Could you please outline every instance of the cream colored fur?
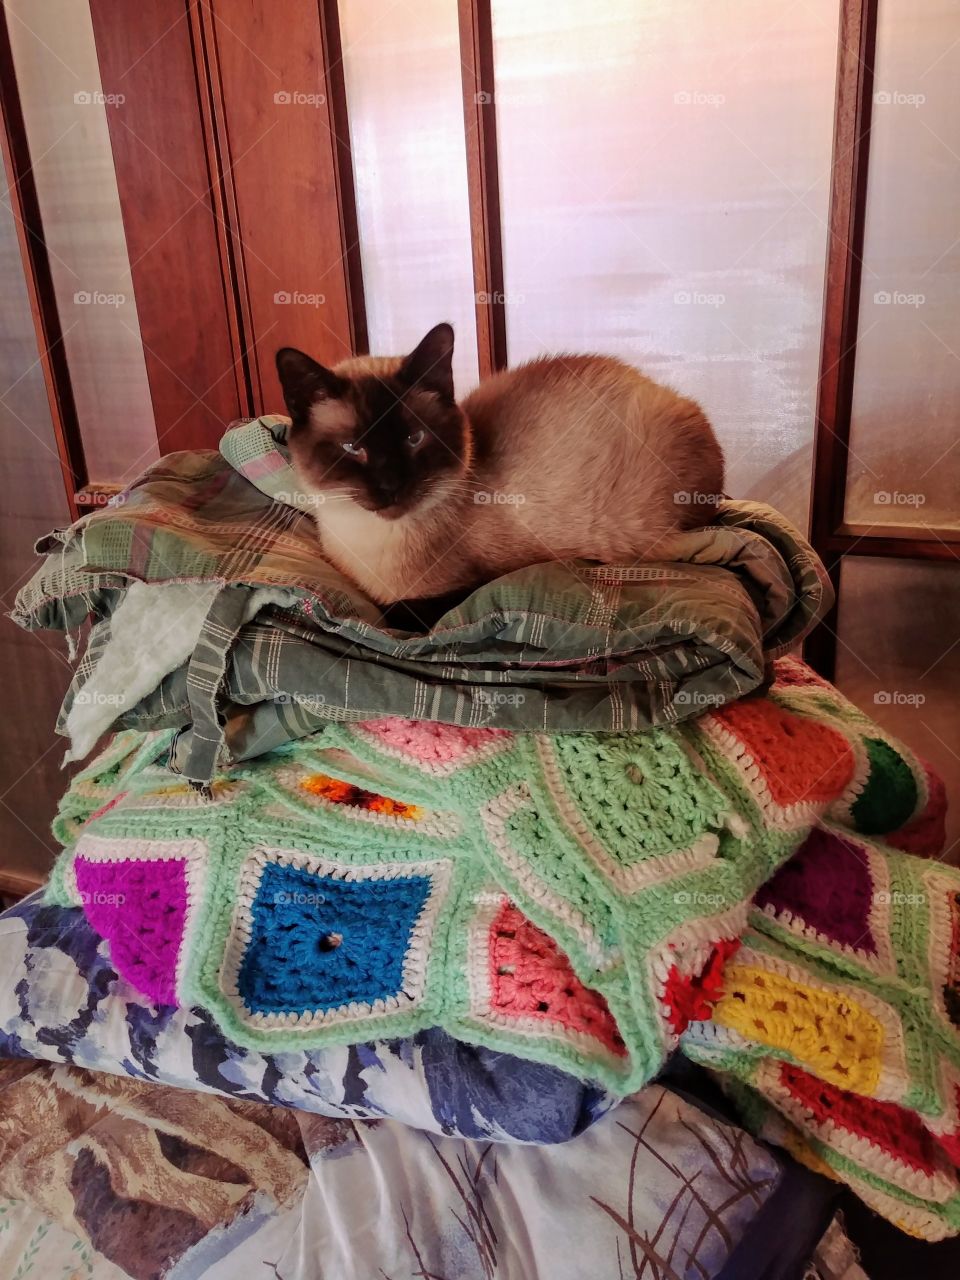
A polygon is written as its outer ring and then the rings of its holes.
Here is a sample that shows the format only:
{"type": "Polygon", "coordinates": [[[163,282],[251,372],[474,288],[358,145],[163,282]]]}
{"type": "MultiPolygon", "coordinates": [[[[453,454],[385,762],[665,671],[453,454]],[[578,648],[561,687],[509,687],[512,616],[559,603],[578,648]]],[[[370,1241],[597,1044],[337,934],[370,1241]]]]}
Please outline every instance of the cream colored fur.
{"type": "MultiPolygon", "coordinates": [[[[388,521],[352,502],[348,493],[326,494],[316,513],[325,554],[379,603],[444,594],[537,562],[580,557],[611,564],[655,558],[661,541],[679,529],[706,523],[723,487],[723,456],[701,408],[617,359],[597,356],[565,356],[538,360],[487,379],[460,405],[468,423],[468,449],[464,467],[458,479],[440,481],[427,501],[400,519],[388,521]]],[[[393,373],[398,359],[362,358],[337,366],[337,374],[393,373]]]]}

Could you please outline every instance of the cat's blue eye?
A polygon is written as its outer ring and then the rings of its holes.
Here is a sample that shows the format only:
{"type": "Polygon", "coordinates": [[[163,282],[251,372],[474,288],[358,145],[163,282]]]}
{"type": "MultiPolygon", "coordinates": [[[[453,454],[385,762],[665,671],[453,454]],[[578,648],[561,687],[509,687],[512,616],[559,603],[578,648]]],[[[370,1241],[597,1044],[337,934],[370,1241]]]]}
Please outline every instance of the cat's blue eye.
{"type": "Polygon", "coordinates": [[[367,451],[365,447],[356,444],[352,441],[342,441],[341,446],[344,452],[355,458],[359,463],[365,463],[367,459],[367,451]]]}
{"type": "Polygon", "coordinates": [[[419,429],[407,435],[407,444],[412,449],[416,449],[424,442],[426,434],[423,429],[419,429]]]}

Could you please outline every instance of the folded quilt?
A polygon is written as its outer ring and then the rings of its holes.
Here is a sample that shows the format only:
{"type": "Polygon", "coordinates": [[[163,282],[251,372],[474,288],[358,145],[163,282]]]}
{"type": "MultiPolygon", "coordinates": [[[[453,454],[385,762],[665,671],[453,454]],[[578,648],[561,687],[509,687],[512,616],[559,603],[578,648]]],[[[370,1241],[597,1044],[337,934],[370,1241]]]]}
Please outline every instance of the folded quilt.
{"type": "Polygon", "coordinates": [[[757,503],[727,503],[711,527],[664,540],[662,562],[609,567],[582,562],[542,565],[508,575],[474,592],[425,636],[383,626],[379,609],[319,556],[315,525],[295,487],[282,441],[287,420],[263,417],[228,432],[220,453],[195,452],[167,455],[114,503],[38,543],[47,560],[20,593],[12,616],[22,627],[75,631],[89,616],[95,623],[57,726],[64,733],[77,702],[110,707],[104,727],[179,728],[172,763],[188,777],[207,782],[227,760],[246,760],[336,721],[357,722],[388,715],[462,726],[550,732],[626,731],[676,723],[757,689],[770,661],[796,644],[831,603],[830,583],[809,545],[779,514],[757,503]],[[117,692],[116,668],[105,670],[116,615],[134,582],[155,588],[155,624],[149,629],[157,644],[186,616],[185,593],[200,616],[182,656],[143,687],[117,692]]]}
{"type": "Polygon", "coordinates": [[[791,1151],[801,1162],[850,1186],[861,1199],[908,1233],[936,1241],[960,1230],[960,871],[936,861],[909,856],[843,828],[822,822],[797,853],[756,895],[738,952],[725,969],[723,993],[710,1020],[690,1024],[681,1042],[688,1057],[719,1072],[749,1129],[791,1151]]]}
{"type": "Polygon", "coordinates": [[[57,832],[69,844],[50,885],[53,899],[83,906],[122,975],[157,1001],[196,1005],[210,1013],[238,1043],[275,1052],[404,1035],[435,1025],[457,1038],[557,1066],[625,1094],[652,1078],[682,1034],[686,1050],[767,1098],[794,1125],[832,1089],[846,1092],[854,1146],[846,1150],[833,1115],[816,1129],[824,1165],[877,1191],[871,1202],[910,1229],[933,1238],[960,1230],[956,1159],[960,1043],[956,1027],[960,873],[881,845],[872,837],[890,831],[908,849],[938,824],[939,797],[918,761],[801,664],[779,661],[773,689],[679,725],[636,734],[519,734],[391,719],[332,726],[216,779],[208,799],[159,766],[172,734],[125,734],[75,782],[64,802],[57,832]],[[929,1177],[901,1177],[885,1144],[870,1135],[895,1113],[933,1167],[929,1177]]]}

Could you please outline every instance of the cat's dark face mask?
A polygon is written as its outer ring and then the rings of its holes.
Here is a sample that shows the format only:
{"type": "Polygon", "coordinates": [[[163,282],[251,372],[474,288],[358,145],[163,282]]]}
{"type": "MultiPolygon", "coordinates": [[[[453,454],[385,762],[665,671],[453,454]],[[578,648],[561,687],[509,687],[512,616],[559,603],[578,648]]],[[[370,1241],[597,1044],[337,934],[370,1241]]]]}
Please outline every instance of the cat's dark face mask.
{"type": "Polygon", "coordinates": [[[292,423],[289,439],[292,458],[309,488],[331,502],[350,500],[390,521],[401,517],[432,498],[441,499],[467,467],[469,444],[465,420],[454,399],[452,368],[453,329],[443,323],[431,330],[414,350],[390,373],[337,374],[295,349],[285,348],[277,353],[277,368],[292,423]]]}

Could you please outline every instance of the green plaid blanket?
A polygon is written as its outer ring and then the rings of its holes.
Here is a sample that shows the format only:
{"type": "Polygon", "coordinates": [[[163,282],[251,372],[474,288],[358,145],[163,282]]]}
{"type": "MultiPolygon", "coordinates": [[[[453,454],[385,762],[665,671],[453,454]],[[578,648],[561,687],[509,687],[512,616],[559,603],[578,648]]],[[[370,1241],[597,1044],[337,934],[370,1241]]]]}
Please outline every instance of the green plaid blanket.
{"type": "Polygon", "coordinates": [[[544,565],[512,573],[476,591],[426,635],[389,628],[377,607],[321,557],[307,499],[298,493],[284,445],[286,419],[270,416],[238,424],[225,435],[220,451],[181,452],[163,457],[110,505],[39,541],[46,560],[19,594],[11,616],[24,628],[76,631],[89,618],[94,624],[60,716],[59,730],[109,640],[111,615],[131,581],[220,585],[191,659],[114,722],[114,727],[180,728],[173,761],[190,778],[205,781],[227,760],[251,758],[333,721],[359,721],[389,715],[461,725],[544,731],[624,731],[674,723],[757,689],[771,660],[796,645],[832,602],[831,589],[822,566],[807,542],[778,513],[757,503],[727,502],[712,526],[672,538],[661,562],[610,567],[579,561],[544,565]]]}

